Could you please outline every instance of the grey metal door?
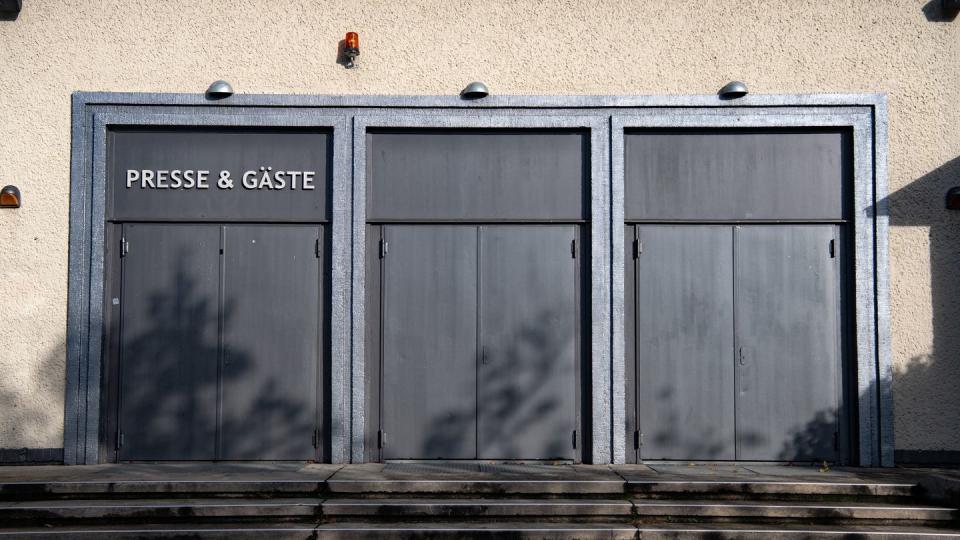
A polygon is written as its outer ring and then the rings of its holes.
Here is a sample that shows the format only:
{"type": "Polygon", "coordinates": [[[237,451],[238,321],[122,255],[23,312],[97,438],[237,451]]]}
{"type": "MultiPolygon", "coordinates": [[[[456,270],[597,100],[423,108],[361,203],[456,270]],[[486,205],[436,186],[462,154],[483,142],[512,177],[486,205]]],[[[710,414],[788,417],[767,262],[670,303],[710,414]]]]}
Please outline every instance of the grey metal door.
{"type": "Polygon", "coordinates": [[[476,459],[477,339],[477,227],[471,226],[427,225],[384,227],[382,302],[382,349],[381,428],[384,435],[382,459],[476,459]]]}
{"type": "Polygon", "coordinates": [[[196,225],[125,224],[123,234],[128,250],[122,260],[122,306],[120,401],[120,460],[209,460],[215,458],[217,415],[219,268],[219,226],[196,225]]]}
{"type": "Polygon", "coordinates": [[[321,340],[321,228],[317,226],[229,225],[224,227],[222,394],[220,459],[233,460],[312,460],[317,458],[318,399],[321,340]]]}
{"type": "Polygon", "coordinates": [[[573,459],[575,455],[573,440],[576,423],[577,318],[576,293],[575,226],[530,225],[526,226],[480,226],[480,333],[481,357],[478,388],[478,458],[483,459],[573,459]]]}
{"type": "Polygon", "coordinates": [[[831,244],[835,237],[835,226],[831,225],[736,226],[735,237],[736,293],[737,417],[737,458],[741,460],[835,460],[840,368],[838,259],[831,244]]]}
{"type": "Polygon", "coordinates": [[[636,266],[636,389],[640,436],[639,452],[642,459],[735,460],[733,333],[733,292],[732,227],[719,225],[639,225],[637,229],[636,266]]]}

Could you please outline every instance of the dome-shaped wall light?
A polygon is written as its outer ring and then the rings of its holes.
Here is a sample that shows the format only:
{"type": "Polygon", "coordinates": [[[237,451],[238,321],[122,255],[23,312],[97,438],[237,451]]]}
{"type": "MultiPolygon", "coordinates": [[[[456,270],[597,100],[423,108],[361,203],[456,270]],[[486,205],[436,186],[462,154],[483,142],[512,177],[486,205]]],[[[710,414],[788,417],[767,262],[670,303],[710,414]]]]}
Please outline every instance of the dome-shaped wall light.
{"type": "Polygon", "coordinates": [[[742,97],[748,94],[748,89],[746,84],[740,81],[731,81],[722,87],[718,92],[719,97],[722,99],[734,99],[742,97]]]}
{"type": "Polygon", "coordinates": [[[11,185],[7,185],[0,190],[0,208],[19,208],[22,202],[20,190],[15,186],[11,185]]]}
{"type": "Polygon", "coordinates": [[[466,99],[479,99],[487,97],[489,94],[489,89],[483,82],[475,81],[467,85],[460,93],[461,98],[466,99]]]}
{"type": "Polygon", "coordinates": [[[217,80],[209,86],[206,92],[206,96],[210,99],[223,99],[231,96],[235,93],[232,87],[227,81],[221,80],[217,80]]]}

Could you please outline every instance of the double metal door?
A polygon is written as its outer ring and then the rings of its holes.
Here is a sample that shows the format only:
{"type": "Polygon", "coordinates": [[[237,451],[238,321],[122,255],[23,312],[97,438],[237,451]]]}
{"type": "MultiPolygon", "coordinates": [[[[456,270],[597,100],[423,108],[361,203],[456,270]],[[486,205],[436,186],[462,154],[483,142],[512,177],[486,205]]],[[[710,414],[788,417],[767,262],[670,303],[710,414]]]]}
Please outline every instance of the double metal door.
{"type": "Polygon", "coordinates": [[[809,461],[836,460],[841,373],[839,259],[835,225],[640,225],[635,228],[636,383],[639,457],[644,459],[809,461]]]}
{"type": "Polygon", "coordinates": [[[139,224],[123,225],[121,364],[119,412],[119,460],[313,460],[317,458],[320,363],[322,347],[321,272],[320,226],[139,224]]]}
{"type": "Polygon", "coordinates": [[[383,227],[380,249],[382,258],[381,313],[382,320],[381,433],[382,459],[574,459],[577,418],[578,315],[575,225],[391,225],[383,227]]]}

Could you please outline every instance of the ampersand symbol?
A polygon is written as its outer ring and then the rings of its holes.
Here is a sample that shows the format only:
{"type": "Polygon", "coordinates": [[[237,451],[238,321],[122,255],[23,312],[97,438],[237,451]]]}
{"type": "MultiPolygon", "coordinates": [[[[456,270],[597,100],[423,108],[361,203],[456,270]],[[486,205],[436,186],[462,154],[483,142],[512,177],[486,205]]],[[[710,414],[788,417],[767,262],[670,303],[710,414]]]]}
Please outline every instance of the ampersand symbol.
{"type": "Polygon", "coordinates": [[[234,186],[234,181],[230,176],[230,172],[226,170],[221,170],[218,177],[217,184],[220,189],[232,189],[234,186]]]}

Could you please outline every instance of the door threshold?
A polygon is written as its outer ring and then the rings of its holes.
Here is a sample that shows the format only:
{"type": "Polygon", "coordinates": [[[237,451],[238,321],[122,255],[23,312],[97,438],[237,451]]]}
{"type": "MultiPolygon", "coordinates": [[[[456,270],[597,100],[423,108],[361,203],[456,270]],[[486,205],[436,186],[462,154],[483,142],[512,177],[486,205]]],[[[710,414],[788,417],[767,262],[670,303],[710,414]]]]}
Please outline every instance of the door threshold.
{"type": "Polygon", "coordinates": [[[572,460],[526,460],[522,459],[512,460],[487,460],[465,459],[391,459],[380,462],[384,464],[435,464],[484,465],[572,465],[577,463],[572,460]]]}
{"type": "MultiPolygon", "coordinates": [[[[823,465],[824,461],[754,461],[728,460],[672,460],[642,459],[637,464],[646,465],[697,466],[779,466],[812,467],[818,467],[823,465]]],[[[825,461],[829,466],[847,466],[841,462],[825,461]]]]}

